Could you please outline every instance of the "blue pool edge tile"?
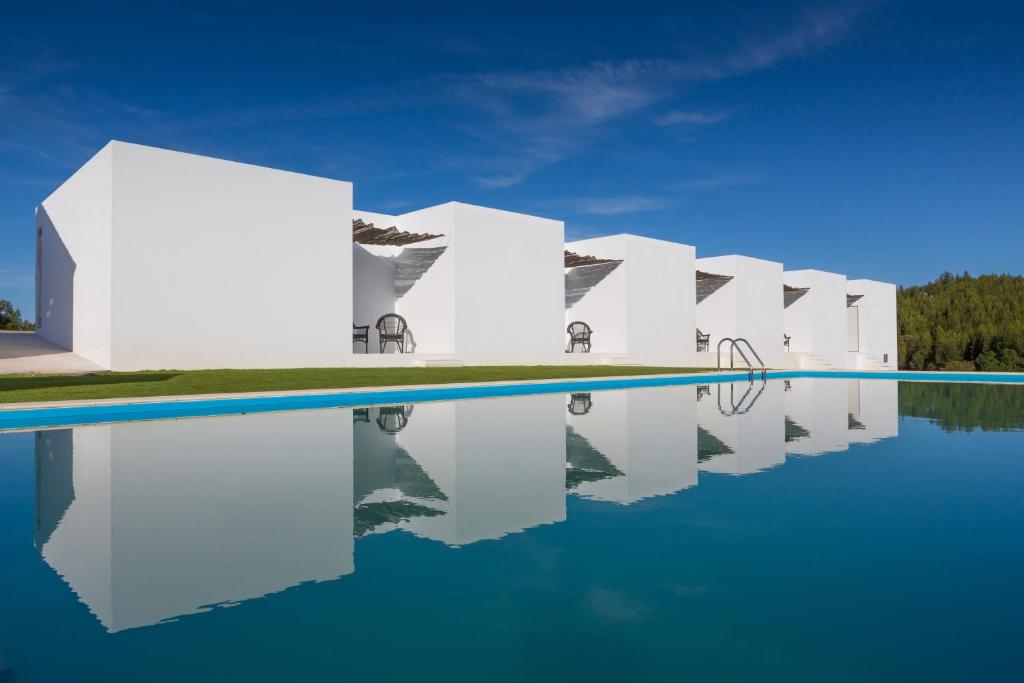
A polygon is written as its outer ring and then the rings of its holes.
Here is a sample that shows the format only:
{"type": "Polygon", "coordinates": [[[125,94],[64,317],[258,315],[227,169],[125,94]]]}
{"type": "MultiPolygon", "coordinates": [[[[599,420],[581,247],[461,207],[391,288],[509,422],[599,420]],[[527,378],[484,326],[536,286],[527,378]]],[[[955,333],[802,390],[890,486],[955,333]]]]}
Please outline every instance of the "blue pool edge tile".
{"type": "MultiPolygon", "coordinates": [[[[281,411],[450,400],[652,387],[719,383],[748,379],[748,373],[744,371],[713,375],[672,375],[609,379],[578,379],[544,382],[451,386],[442,385],[404,389],[353,391],[330,393],[208,399],[158,401],[100,405],[56,406],[43,408],[9,409],[0,411],[0,430],[40,428],[87,424],[281,411]]],[[[768,379],[804,378],[873,379],[908,381],[998,383],[1024,384],[1024,374],[871,372],[867,371],[826,371],[792,370],[768,372],[768,379]]]]}

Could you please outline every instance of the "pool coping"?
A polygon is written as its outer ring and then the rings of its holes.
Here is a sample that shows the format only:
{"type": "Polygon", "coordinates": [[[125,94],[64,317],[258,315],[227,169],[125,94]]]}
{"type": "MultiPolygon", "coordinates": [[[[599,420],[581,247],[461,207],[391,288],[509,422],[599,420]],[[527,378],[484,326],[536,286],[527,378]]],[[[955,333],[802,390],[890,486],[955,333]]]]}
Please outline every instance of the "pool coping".
{"type": "MultiPolygon", "coordinates": [[[[748,379],[748,371],[713,371],[704,373],[679,373],[588,378],[561,378],[551,379],[328,389],[94,399],[0,404],[0,432],[97,423],[104,423],[323,408],[528,395],[532,394],[591,391],[728,382],[748,379]]],[[[775,370],[766,372],[769,380],[807,377],[947,382],[1000,383],[1024,384],[1024,373],[775,370]]]]}

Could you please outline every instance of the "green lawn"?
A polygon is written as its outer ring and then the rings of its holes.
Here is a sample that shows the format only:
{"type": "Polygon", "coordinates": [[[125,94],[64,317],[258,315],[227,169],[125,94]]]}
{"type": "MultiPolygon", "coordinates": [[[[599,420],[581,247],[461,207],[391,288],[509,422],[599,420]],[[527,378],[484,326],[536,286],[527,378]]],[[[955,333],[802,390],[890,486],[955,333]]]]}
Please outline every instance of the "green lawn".
{"type": "Polygon", "coordinates": [[[106,372],[84,375],[39,376],[21,375],[0,375],[0,403],[4,403],[243,392],[366,387],[473,382],[579,378],[701,372],[697,368],[600,366],[498,366],[413,368],[313,368],[270,370],[233,370],[106,372]]]}

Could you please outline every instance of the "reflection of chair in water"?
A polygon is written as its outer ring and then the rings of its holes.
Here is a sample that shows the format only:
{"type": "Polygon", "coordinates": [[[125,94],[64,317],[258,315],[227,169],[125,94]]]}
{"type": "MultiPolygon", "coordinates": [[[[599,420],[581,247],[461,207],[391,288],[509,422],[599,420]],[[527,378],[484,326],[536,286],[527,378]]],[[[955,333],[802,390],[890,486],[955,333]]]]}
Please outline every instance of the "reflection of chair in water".
{"type": "Polygon", "coordinates": [[[568,407],[569,413],[573,415],[582,415],[588,413],[592,406],[591,393],[573,393],[568,407]]]}
{"type": "Polygon", "coordinates": [[[710,385],[697,385],[697,400],[699,401],[705,396],[710,395],[710,385]]]}
{"type": "Polygon", "coordinates": [[[369,408],[354,408],[353,411],[353,422],[370,422],[369,413],[369,408]]]}
{"type": "Polygon", "coordinates": [[[377,425],[383,431],[389,434],[395,434],[405,427],[413,410],[413,405],[401,405],[397,406],[381,406],[378,410],[377,425]]]}

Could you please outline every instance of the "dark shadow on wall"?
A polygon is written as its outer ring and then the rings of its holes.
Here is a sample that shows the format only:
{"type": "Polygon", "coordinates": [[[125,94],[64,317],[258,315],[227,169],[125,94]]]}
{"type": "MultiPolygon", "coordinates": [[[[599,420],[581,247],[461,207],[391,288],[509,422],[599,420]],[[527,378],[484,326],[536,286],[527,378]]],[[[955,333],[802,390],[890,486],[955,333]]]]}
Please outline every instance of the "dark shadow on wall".
{"type": "Polygon", "coordinates": [[[37,334],[55,344],[69,350],[73,350],[74,308],[74,279],[77,267],[45,208],[40,206],[37,211],[37,237],[39,241],[37,261],[37,334]]]}
{"type": "Polygon", "coordinates": [[[612,262],[587,266],[580,266],[572,268],[565,274],[565,308],[570,308],[582,299],[585,295],[619,266],[621,261],[612,262]]]}
{"type": "Polygon", "coordinates": [[[414,284],[429,270],[448,247],[434,247],[432,248],[404,248],[395,258],[395,279],[396,297],[400,298],[411,289],[414,284]]]}

